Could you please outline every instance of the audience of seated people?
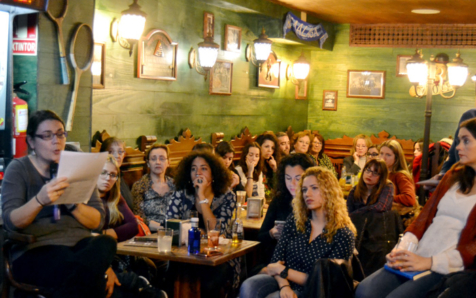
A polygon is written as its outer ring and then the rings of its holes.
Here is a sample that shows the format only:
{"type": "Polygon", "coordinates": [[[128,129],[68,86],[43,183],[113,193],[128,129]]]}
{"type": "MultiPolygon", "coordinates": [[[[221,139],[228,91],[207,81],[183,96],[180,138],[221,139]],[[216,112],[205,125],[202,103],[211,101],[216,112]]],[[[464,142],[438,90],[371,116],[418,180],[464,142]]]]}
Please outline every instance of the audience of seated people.
{"type": "Polygon", "coordinates": [[[169,200],[175,190],[174,179],[165,175],[169,164],[169,151],[167,146],[159,144],[153,144],[146,152],[145,157],[147,165],[149,169],[149,173],[143,175],[140,180],[136,181],[132,187],[133,203],[133,212],[141,217],[148,226],[152,228],[165,225],[166,219],[166,214],[169,200]]]}
{"type": "Polygon", "coordinates": [[[331,161],[329,157],[324,153],[325,147],[325,143],[324,139],[321,134],[316,133],[311,135],[313,140],[312,139],[311,145],[309,149],[309,155],[313,158],[317,165],[327,168],[333,172],[336,177],[338,176],[334,166],[331,161]]]}
{"type": "Polygon", "coordinates": [[[286,221],[282,234],[274,252],[271,262],[258,274],[245,280],[240,289],[240,298],[265,297],[303,297],[304,286],[316,260],[323,258],[331,258],[348,260],[353,254],[356,230],[348,215],[342,191],[336,178],[332,172],[322,167],[310,167],[302,174],[299,185],[299,190],[293,201],[293,213],[286,221]]]}
{"type": "Polygon", "coordinates": [[[241,182],[246,192],[248,198],[257,196],[263,198],[265,197],[265,187],[263,181],[263,161],[261,157],[261,149],[258,143],[254,142],[248,144],[244,147],[237,167],[235,168],[240,176],[241,182]]]}
{"type": "Polygon", "coordinates": [[[350,153],[351,155],[344,158],[343,165],[346,169],[346,172],[355,175],[362,172],[362,168],[365,166],[367,159],[367,153],[368,149],[372,144],[372,143],[369,137],[363,134],[358,134],[353,140],[353,145],[350,153]]]}
{"type": "Polygon", "coordinates": [[[349,214],[369,212],[383,212],[391,210],[394,194],[394,188],[392,183],[388,179],[388,170],[384,161],[379,159],[372,159],[367,162],[363,169],[363,173],[360,178],[358,184],[351,189],[347,198],[347,205],[349,214]]]}
{"type": "Polygon", "coordinates": [[[280,151],[282,156],[288,155],[290,152],[290,143],[289,136],[285,133],[283,132],[279,132],[277,135],[278,143],[280,151]]]}
{"type": "Polygon", "coordinates": [[[263,171],[264,183],[266,192],[265,195],[267,196],[268,202],[271,198],[271,191],[274,186],[274,177],[277,170],[278,163],[280,162],[281,156],[280,152],[278,148],[278,141],[274,134],[268,133],[263,133],[257,137],[256,142],[260,145],[261,149],[261,157],[263,160],[263,171]]]}
{"type": "Polygon", "coordinates": [[[226,141],[223,141],[216,145],[215,153],[223,162],[226,168],[230,170],[232,175],[232,182],[230,188],[236,193],[236,191],[243,191],[244,187],[241,183],[240,177],[237,171],[234,166],[233,162],[235,151],[232,144],[226,141]]]}
{"type": "Polygon", "coordinates": [[[303,153],[307,154],[308,153],[311,139],[310,133],[302,131],[295,134],[294,133],[293,140],[293,151],[290,153],[303,153]]]}

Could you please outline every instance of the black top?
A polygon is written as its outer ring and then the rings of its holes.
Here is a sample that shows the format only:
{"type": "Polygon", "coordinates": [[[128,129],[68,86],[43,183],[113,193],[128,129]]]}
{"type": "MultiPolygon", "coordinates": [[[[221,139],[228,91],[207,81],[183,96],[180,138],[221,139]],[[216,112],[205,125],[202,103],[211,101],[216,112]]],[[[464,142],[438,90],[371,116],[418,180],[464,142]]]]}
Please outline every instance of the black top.
{"type": "MultiPolygon", "coordinates": [[[[322,258],[344,259],[347,260],[352,256],[354,248],[355,236],[351,230],[346,227],[338,230],[331,243],[328,243],[325,237],[321,234],[314,239],[309,243],[312,228],[309,218],[306,224],[306,229],[304,233],[298,232],[296,226],[294,216],[290,215],[285,224],[282,236],[276,247],[271,263],[279,261],[284,261],[287,267],[300,272],[308,274],[312,271],[315,261],[322,258]]],[[[289,281],[290,285],[292,289],[302,292],[305,288],[293,282],[289,281]]]]}

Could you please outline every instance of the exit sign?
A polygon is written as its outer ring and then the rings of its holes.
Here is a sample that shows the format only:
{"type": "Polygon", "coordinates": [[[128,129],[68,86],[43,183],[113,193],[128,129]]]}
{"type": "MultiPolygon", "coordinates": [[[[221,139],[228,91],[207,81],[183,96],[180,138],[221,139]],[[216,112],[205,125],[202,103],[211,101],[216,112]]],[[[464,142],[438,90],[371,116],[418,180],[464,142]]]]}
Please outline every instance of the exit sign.
{"type": "Polygon", "coordinates": [[[48,4],[48,0],[0,0],[0,4],[4,4],[8,5],[21,7],[28,8],[41,11],[46,11],[48,4]]]}

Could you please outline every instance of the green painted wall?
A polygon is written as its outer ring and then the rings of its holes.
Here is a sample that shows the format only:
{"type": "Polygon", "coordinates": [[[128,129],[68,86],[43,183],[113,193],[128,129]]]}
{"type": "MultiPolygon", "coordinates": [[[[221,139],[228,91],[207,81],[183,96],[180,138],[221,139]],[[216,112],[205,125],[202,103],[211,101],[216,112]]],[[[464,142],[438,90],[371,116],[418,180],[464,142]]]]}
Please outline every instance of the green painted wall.
{"type": "Polygon", "coordinates": [[[190,128],[194,135],[203,137],[204,141],[210,142],[211,133],[219,131],[224,132],[226,141],[237,134],[245,125],[249,127],[251,132],[256,134],[267,130],[280,131],[291,125],[298,131],[306,128],[308,116],[308,101],[294,99],[295,86],[285,80],[285,70],[288,63],[297,59],[301,52],[298,48],[274,44],[273,49],[281,60],[281,89],[256,88],[256,67],[245,61],[244,48],[256,38],[259,31],[260,16],[230,11],[195,0],[157,1],[138,1],[142,8],[148,15],[144,34],[155,28],[164,30],[179,44],[178,59],[178,80],[171,82],[136,78],[137,50],[129,58],[128,50],[124,49],[117,43],[113,43],[108,35],[109,25],[113,18],[120,16],[120,12],[128,7],[130,0],[96,0],[95,31],[102,22],[104,31],[95,35],[103,35],[106,43],[106,89],[93,89],[93,109],[92,132],[105,130],[110,134],[125,140],[129,146],[134,146],[136,138],[141,135],[156,135],[160,143],[176,136],[181,129],[190,128]],[[236,54],[220,50],[219,59],[233,61],[233,94],[229,96],[209,95],[209,81],[188,66],[188,54],[191,47],[197,48],[197,44],[203,41],[203,11],[212,12],[215,16],[215,41],[223,48],[225,23],[242,27],[242,53],[236,54]]]}
{"type": "Polygon", "coordinates": [[[37,68],[38,60],[37,56],[13,56],[13,66],[14,64],[13,73],[14,83],[18,83],[23,81],[27,81],[27,84],[23,85],[22,88],[30,93],[30,98],[25,98],[21,93],[19,97],[27,101],[28,104],[29,114],[37,110],[37,68]]]}
{"type": "MultiPolygon", "coordinates": [[[[420,99],[410,97],[409,92],[410,84],[407,77],[396,77],[396,65],[397,55],[413,55],[414,49],[407,48],[381,48],[349,47],[349,25],[335,25],[335,31],[336,37],[333,52],[317,51],[312,51],[312,67],[308,116],[308,129],[319,130],[326,139],[341,137],[345,134],[352,137],[362,132],[369,135],[385,130],[391,135],[395,135],[399,138],[415,140],[423,136],[424,127],[425,97],[420,99]],[[346,98],[347,72],[348,70],[386,70],[386,86],[385,99],[346,98]],[[337,111],[322,111],[322,104],[323,90],[338,90],[338,106],[337,111]]],[[[462,113],[471,108],[475,108],[475,86],[469,77],[466,84],[460,88],[453,99],[445,99],[440,96],[433,96],[433,108],[431,132],[431,138],[435,141],[453,134],[462,113]]],[[[468,65],[471,76],[476,70],[476,50],[461,49],[461,56],[468,65]]],[[[446,53],[452,59],[458,49],[423,49],[424,58],[428,60],[431,54],[446,53]]]]}

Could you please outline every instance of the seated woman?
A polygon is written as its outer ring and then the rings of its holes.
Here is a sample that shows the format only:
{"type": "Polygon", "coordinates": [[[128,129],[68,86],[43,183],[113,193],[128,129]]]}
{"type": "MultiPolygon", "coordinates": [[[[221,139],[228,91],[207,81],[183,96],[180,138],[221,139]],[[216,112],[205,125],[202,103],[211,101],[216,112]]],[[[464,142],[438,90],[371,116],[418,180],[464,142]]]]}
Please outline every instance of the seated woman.
{"type": "Polygon", "coordinates": [[[215,154],[220,157],[224,164],[226,168],[230,170],[232,175],[232,182],[230,187],[236,194],[236,191],[243,191],[244,187],[241,183],[240,177],[233,164],[233,160],[235,152],[232,144],[226,141],[221,141],[223,142],[218,143],[216,147],[215,154]]]}
{"type": "Polygon", "coordinates": [[[312,135],[313,139],[312,143],[310,147],[309,152],[310,156],[315,160],[318,166],[321,166],[327,168],[333,172],[336,177],[337,177],[337,173],[329,157],[324,153],[325,147],[325,143],[324,138],[319,134],[317,133],[312,135]]]}
{"type": "Polygon", "coordinates": [[[363,172],[357,185],[352,188],[347,198],[347,206],[349,214],[355,213],[374,212],[385,212],[391,210],[394,194],[394,188],[392,183],[388,180],[388,170],[384,161],[379,159],[373,159],[368,161],[363,170],[363,172]]]}
{"type": "Polygon", "coordinates": [[[277,170],[277,165],[279,164],[281,157],[278,141],[274,134],[268,133],[263,133],[257,137],[256,141],[261,147],[261,156],[264,161],[263,172],[265,179],[264,183],[266,195],[267,199],[271,200],[271,191],[274,187],[274,175],[277,170]]]}
{"type": "MultiPolygon", "coordinates": [[[[105,213],[96,188],[92,193],[90,198],[83,198],[87,203],[59,205],[61,214],[59,218],[53,215],[54,209],[53,205],[63,194],[69,185],[66,177],[53,178],[50,174],[50,164],[59,162],[61,151],[64,150],[67,135],[62,119],[52,111],[42,110],[32,114],[27,125],[27,143],[33,154],[17,159],[12,160],[6,170],[2,187],[2,205],[4,229],[36,236],[36,242],[30,244],[13,246],[11,251],[13,274],[17,281],[52,289],[51,297],[104,297],[106,287],[105,272],[111,279],[115,277],[114,272],[108,269],[116,253],[116,241],[110,236],[102,235],[95,237],[90,236],[92,230],[101,228],[105,213]]],[[[112,294],[114,282],[107,287],[108,297],[112,294]]]]}
{"type": "Polygon", "coordinates": [[[281,236],[284,224],[276,224],[276,221],[285,221],[292,212],[292,201],[296,195],[298,184],[302,175],[307,168],[315,166],[315,162],[306,154],[296,153],[284,157],[279,164],[277,174],[277,183],[275,187],[275,191],[276,195],[270,204],[264,220],[259,231],[258,238],[262,245],[263,250],[262,255],[263,259],[263,263],[268,264],[270,261],[276,245],[281,236]]]}
{"type": "Polygon", "coordinates": [[[302,131],[297,133],[293,136],[293,151],[290,153],[303,153],[307,154],[309,150],[310,142],[311,138],[310,133],[302,131]]]}
{"type": "Polygon", "coordinates": [[[134,183],[132,190],[133,200],[133,212],[141,217],[148,226],[155,227],[159,225],[165,226],[166,218],[166,214],[169,200],[175,190],[174,181],[171,177],[165,175],[169,164],[169,151],[167,145],[153,144],[146,152],[145,156],[146,162],[150,172],[142,176],[141,179],[134,183]]]}
{"type": "Polygon", "coordinates": [[[460,162],[453,167],[444,177],[416,220],[408,228],[400,242],[406,243],[413,242],[417,247],[415,252],[395,249],[387,255],[388,265],[402,271],[418,271],[431,270],[430,274],[415,280],[404,279],[382,268],[362,281],[356,291],[356,297],[426,297],[427,292],[445,278],[446,274],[474,268],[476,255],[474,248],[476,244],[476,230],[474,226],[476,218],[476,186],[475,182],[476,158],[476,119],[471,119],[461,123],[458,136],[461,141],[456,148],[460,157],[460,162]]]}
{"type": "Polygon", "coordinates": [[[263,174],[262,172],[263,162],[261,158],[261,149],[258,143],[254,142],[246,145],[243,149],[240,159],[239,164],[236,168],[241,180],[241,183],[245,189],[248,197],[252,197],[257,196],[265,199],[265,189],[263,181],[263,174]]]}
{"type": "MultiPolygon", "coordinates": [[[[230,173],[225,167],[223,163],[212,153],[205,151],[192,151],[189,155],[183,158],[176,171],[175,180],[176,190],[170,202],[167,214],[168,218],[185,219],[190,218],[190,210],[197,210],[199,214],[199,226],[205,230],[208,222],[210,226],[215,226],[219,219],[221,223],[221,230],[226,232],[227,235],[231,236],[231,220],[235,210],[236,202],[236,197],[229,188],[232,179],[230,173]]],[[[217,291],[225,284],[227,279],[231,279],[233,273],[232,266],[239,266],[239,264],[234,262],[230,262],[216,267],[202,266],[207,267],[203,272],[201,285],[202,285],[202,297],[214,297],[217,291]]],[[[239,273],[239,268],[235,268],[235,272],[239,273]]],[[[235,275],[236,279],[240,275],[235,275]]]]}
{"type": "Polygon", "coordinates": [[[367,156],[367,163],[370,160],[378,158],[379,156],[380,151],[378,145],[373,145],[369,146],[366,156],[367,156]]]}
{"type": "MultiPolygon", "coordinates": [[[[104,141],[101,145],[100,152],[108,152],[115,157],[120,169],[125,157],[125,142],[115,137],[110,137],[104,141]]],[[[120,187],[122,196],[125,200],[128,206],[132,210],[133,208],[133,198],[129,187],[124,180],[125,179],[120,179],[120,187]]],[[[121,172],[119,178],[121,178],[121,172]]]]}
{"type": "Polygon", "coordinates": [[[395,140],[388,140],[381,144],[380,151],[380,157],[386,164],[389,171],[389,179],[394,185],[395,189],[394,202],[406,206],[414,206],[416,203],[415,189],[412,177],[408,170],[403,150],[399,142],[395,140]]]}
{"type": "Polygon", "coordinates": [[[372,143],[369,137],[363,134],[358,134],[353,140],[353,145],[350,153],[351,155],[344,158],[343,165],[346,169],[346,173],[350,173],[356,175],[361,172],[367,161],[366,156],[368,149],[372,144],[372,143]]]}
{"type": "Polygon", "coordinates": [[[240,291],[240,297],[244,298],[257,297],[303,297],[304,285],[317,259],[324,258],[349,259],[353,254],[356,230],[348,215],[343,194],[336,178],[332,172],[322,167],[314,167],[306,169],[301,178],[299,185],[300,190],[293,200],[293,214],[289,216],[286,222],[280,239],[276,247],[271,263],[262,271],[266,274],[258,274],[246,280],[243,284],[240,291]]]}

